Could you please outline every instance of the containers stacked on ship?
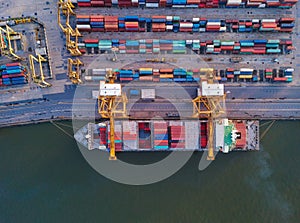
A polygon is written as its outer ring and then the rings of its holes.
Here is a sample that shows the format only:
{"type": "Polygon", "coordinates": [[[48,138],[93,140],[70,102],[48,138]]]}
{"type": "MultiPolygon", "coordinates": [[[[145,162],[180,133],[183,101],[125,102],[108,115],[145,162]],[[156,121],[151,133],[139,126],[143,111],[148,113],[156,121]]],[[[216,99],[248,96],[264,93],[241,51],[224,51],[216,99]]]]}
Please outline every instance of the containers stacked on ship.
{"type": "Polygon", "coordinates": [[[153,146],[154,150],[165,150],[169,149],[169,144],[168,123],[164,121],[154,121],[153,124],[153,146]]]}
{"type": "Polygon", "coordinates": [[[206,149],[208,140],[208,135],[207,122],[200,122],[200,145],[201,149],[206,149]]]}
{"type": "Polygon", "coordinates": [[[140,121],[142,122],[138,122],[138,135],[139,145],[139,149],[147,149],[151,150],[152,148],[151,129],[151,125],[149,121],[140,121]]]}
{"type": "Polygon", "coordinates": [[[246,145],[247,134],[246,130],[246,126],[244,122],[242,121],[237,121],[235,122],[234,123],[235,131],[236,137],[237,135],[235,142],[235,148],[240,149],[244,149],[246,145]]]}
{"type": "MultiPolygon", "coordinates": [[[[173,149],[185,149],[186,147],[186,135],[184,122],[180,121],[170,121],[169,125],[170,139],[170,148],[173,149]]],[[[189,148],[192,149],[194,148],[189,148]]]]}
{"type": "MultiPolygon", "coordinates": [[[[114,130],[115,147],[115,151],[122,151],[123,146],[123,142],[122,141],[123,135],[122,122],[115,122],[114,128],[115,132],[114,130]]],[[[109,124],[107,128],[108,130],[108,140],[107,144],[109,149],[110,149],[110,128],[109,124]]]]}
{"type": "Polygon", "coordinates": [[[106,125],[100,125],[98,131],[99,131],[100,141],[99,140],[100,147],[106,148],[107,146],[107,136],[106,132],[107,134],[107,129],[106,125]]]}
{"type": "Polygon", "coordinates": [[[138,147],[137,124],[137,122],[135,121],[123,121],[123,149],[126,150],[136,150],[138,147]]]}

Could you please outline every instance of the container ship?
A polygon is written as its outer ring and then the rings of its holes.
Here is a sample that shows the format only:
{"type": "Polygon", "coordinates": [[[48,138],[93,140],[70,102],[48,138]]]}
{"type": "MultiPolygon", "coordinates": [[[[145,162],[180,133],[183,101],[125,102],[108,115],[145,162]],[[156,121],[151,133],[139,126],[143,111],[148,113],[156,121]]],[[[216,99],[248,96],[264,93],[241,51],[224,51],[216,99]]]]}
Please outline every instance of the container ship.
{"type": "MultiPolygon", "coordinates": [[[[115,120],[115,148],[116,152],[133,151],[189,151],[193,150],[198,151],[202,151],[207,150],[208,138],[208,124],[207,120],[170,120],[166,121],[144,120],[115,120]]],[[[259,121],[255,120],[236,120],[220,119],[213,122],[214,130],[214,147],[215,151],[221,151],[225,153],[236,150],[244,151],[251,150],[259,150],[259,121]]],[[[74,136],[79,143],[90,150],[97,149],[109,151],[110,143],[109,121],[97,123],[89,123],[77,131],[74,136]]]]}

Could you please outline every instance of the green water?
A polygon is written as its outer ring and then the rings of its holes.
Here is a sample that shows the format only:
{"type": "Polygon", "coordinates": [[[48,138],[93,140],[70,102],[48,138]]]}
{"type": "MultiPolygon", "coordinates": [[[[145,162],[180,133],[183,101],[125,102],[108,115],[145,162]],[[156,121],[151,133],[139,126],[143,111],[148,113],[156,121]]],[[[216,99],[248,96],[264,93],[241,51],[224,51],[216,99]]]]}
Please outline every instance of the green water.
{"type": "MultiPolygon", "coordinates": [[[[299,143],[300,121],[277,121],[262,140],[262,152],[239,152],[227,154],[218,154],[217,159],[204,171],[197,171],[201,153],[196,153],[182,169],[170,178],[156,184],[144,186],[126,186],[111,181],[103,177],[93,170],[83,158],[74,140],[50,124],[44,124],[0,129],[0,222],[103,222],[183,222],[259,222],[300,222],[300,165],[299,161],[300,155],[299,143]]],[[[132,154],[120,154],[121,159],[130,159],[134,161],[158,159],[164,154],[132,154]]],[[[65,126],[64,129],[71,133],[71,129],[65,126]]]]}

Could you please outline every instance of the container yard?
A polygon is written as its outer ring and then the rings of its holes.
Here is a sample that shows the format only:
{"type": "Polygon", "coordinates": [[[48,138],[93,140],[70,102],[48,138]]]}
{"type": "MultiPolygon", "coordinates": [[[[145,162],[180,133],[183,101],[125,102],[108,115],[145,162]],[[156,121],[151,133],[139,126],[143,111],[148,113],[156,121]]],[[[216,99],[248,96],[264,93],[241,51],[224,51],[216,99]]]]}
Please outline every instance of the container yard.
{"type": "MultiPolygon", "coordinates": [[[[192,148],[209,150],[208,159],[214,159],[213,152],[221,150],[226,152],[240,148],[244,149],[259,148],[258,143],[253,147],[247,147],[248,142],[255,139],[247,135],[249,121],[259,119],[283,117],[289,118],[298,117],[298,107],[292,103],[297,96],[296,90],[300,85],[300,81],[297,74],[299,41],[297,37],[298,31],[297,0],[258,1],[242,0],[110,0],[99,1],[79,0],[52,2],[38,3],[36,7],[41,10],[25,10],[21,17],[17,8],[9,17],[1,17],[2,52],[0,72],[1,100],[5,103],[22,101],[21,108],[15,113],[26,111],[26,105],[32,100],[42,100],[46,106],[31,104],[33,110],[39,107],[43,111],[26,116],[26,121],[65,117],[72,118],[72,97],[77,89],[84,87],[88,89],[81,103],[93,104],[97,119],[102,121],[92,139],[96,139],[98,147],[110,151],[141,150],[161,151],[192,148]],[[208,107],[203,112],[203,102],[217,104],[220,108],[216,110],[208,107]],[[169,91],[179,86],[184,89],[185,93],[169,91]],[[182,122],[178,120],[182,116],[190,118],[194,121],[182,122]],[[120,113],[123,118],[129,118],[128,122],[118,121],[120,113]],[[285,108],[290,108],[282,117],[278,114],[285,108]],[[188,134],[187,128],[195,128],[195,134],[188,134]],[[271,106],[266,109],[258,110],[256,106],[271,106]],[[267,92],[275,92],[273,97],[271,93],[260,94],[265,88],[267,92]],[[114,102],[119,105],[109,108],[114,102]],[[177,108],[184,110],[181,115],[177,108]],[[164,120],[155,120],[157,116],[164,120]],[[106,123],[101,119],[110,119],[106,123]],[[276,91],[278,87],[285,90],[276,91]],[[265,100],[271,103],[266,105],[265,100]],[[45,20],[47,16],[52,19],[45,20]]],[[[12,124],[16,119],[3,111],[12,124]]],[[[81,114],[77,117],[89,117],[81,114]]]]}

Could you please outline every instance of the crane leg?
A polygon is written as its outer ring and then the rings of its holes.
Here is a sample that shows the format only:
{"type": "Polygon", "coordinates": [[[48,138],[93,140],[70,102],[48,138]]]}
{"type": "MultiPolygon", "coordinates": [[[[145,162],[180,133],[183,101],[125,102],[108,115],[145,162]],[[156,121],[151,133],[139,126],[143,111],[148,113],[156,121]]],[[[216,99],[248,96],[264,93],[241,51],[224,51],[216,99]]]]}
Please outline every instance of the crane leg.
{"type": "Polygon", "coordinates": [[[114,129],[114,119],[113,114],[111,114],[110,119],[110,153],[109,160],[115,160],[117,159],[115,153],[115,144],[114,129]]]}

